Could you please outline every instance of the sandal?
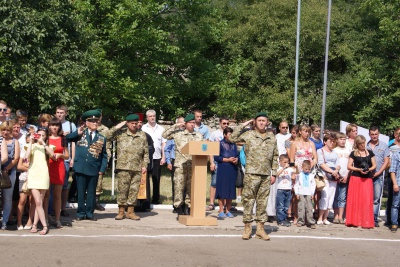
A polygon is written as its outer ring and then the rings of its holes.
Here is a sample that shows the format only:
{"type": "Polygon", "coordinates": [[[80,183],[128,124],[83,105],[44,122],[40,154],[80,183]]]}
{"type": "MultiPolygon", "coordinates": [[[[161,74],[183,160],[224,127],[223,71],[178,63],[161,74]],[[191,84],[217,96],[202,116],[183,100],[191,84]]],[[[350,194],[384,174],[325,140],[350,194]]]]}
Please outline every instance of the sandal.
{"type": "Polygon", "coordinates": [[[206,211],[211,211],[215,210],[215,206],[214,205],[210,203],[206,208],[206,211]]]}
{"type": "Polygon", "coordinates": [[[40,235],[46,235],[49,231],[48,226],[43,226],[43,230],[41,232],[40,230],[40,235]]]}
{"type": "Polygon", "coordinates": [[[218,215],[218,218],[222,219],[227,218],[227,217],[224,212],[220,212],[218,215]]]}
{"type": "Polygon", "coordinates": [[[37,233],[38,232],[37,225],[33,224],[30,231],[32,233],[37,233]]]}
{"type": "Polygon", "coordinates": [[[63,226],[60,221],[56,221],[55,224],[54,224],[57,229],[59,229],[63,228],[63,226]]]}

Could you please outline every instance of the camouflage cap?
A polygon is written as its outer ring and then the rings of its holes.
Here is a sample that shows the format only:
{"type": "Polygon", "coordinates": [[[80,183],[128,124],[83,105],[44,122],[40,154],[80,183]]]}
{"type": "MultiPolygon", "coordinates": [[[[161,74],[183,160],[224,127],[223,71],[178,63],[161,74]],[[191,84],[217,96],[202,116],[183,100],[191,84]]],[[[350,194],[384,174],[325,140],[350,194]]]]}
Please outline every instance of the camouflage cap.
{"type": "Polygon", "coordinates": [[[136,114],[130,114],[124,119],[127,121],[137,121],[139,120],[139,116],[136,114]]]}
{"type": "Polygon", "coordinates": [[[193,114],[189,114],[184,118],[184,122],[186,122],[190,121],[195,120],[195,115],[193,114]]]}
{"type": "Polygon", "coordinates": [[[259,112],[255,115],[254,119],[257,119],[259,117],[264,117],[268,118],[267,113],[265,112],[259,112]]]}
{"type": "Polygon", "coordinates": [[[83,121],[85,121],[91,119],[99,119],[101,117],[101,113],[97,110],[90,110],[83,113],[81,117],[83,121]]]}

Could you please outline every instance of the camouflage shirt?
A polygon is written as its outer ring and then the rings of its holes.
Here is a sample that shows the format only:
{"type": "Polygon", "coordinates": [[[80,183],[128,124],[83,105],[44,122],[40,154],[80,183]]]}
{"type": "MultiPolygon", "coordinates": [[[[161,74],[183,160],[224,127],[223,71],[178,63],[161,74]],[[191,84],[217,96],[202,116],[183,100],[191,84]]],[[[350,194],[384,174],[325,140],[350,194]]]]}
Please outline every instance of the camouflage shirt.
{"type": "Polygon", "coordinates": [[[190,141],[202,141],[204,136],[200,133],[195,131],[191,133],[190,134],[188,130],[182,130],[174,126],[169,127],[163,134],[162,137],[169,140],[174,139],[175,143],[175,159],[174,166],[176,167],[180,167],[184,163],[192,159],[190,155],[181,153],[182,148],[190,141]]]}
{"type": "MultiPolygon", "coordinates": [[[[103,125],[98,126],[97,131],[101,134],[105,136],[105,135],[109,129],[108,127],[102,124],[103,125]]],[[[112,157],[112,153],[111,149],[112,145],[112,141],[110,140],[109,139],[107,143],[106,141],[106,148],[109,159],[110,158],[112,157]]]]}
{"type": "Polygon", "coordinates": [[[267,131],[264,139],[256,130],[252,130],[241,133],[241,132],[245,126],[238,126],[231,135],[230,140],[232,142],[245,142],[246,166],[246,173],[252,174],[265,175],[275,175],[278,167],[278,154],[277,142],[275,137],[273,133],[267,131]]]}
{"type": "Polygon", "coordinates": [[[149,162],[148,147],[146,136],[144,132],[138,131],[134,134],[130,132],[127,128],[120,129],[116,129],[113,127],[104,135],[115,140],[116,140],[117,146],[116,153],[117,151],[117,160],[116,169],[120,170],[141,171],[142,167],[146,168],[149,162]]]}

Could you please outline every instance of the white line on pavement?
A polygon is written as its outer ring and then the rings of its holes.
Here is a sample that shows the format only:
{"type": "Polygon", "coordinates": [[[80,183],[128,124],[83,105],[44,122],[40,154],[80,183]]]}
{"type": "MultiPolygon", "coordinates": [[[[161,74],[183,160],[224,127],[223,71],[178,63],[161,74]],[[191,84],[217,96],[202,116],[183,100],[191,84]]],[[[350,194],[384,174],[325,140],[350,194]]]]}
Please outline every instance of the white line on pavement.
{"type": "MultiPolygon", "coordinates": [[[[16,234],[1,234],[0,237],[39,237],[39,238],[43,237],[47,238],[52,237],[59,237],[82,238],[136,238],[149,238],[153,239],[162,238],[238,238],[242,235],[189,235],[185,234],[181,235],[53,235],[49,234],[45,236],[24,234],[20,235],[16,234]]],[[[310,236],[276,235],[271,235],[271,238],[292,239],[315,239],[324,240],[359,241],[366,241],[389,242],[400,242],[400,239],[390,239],[368,238],[354,238],[336,237],[310,236]]]]}

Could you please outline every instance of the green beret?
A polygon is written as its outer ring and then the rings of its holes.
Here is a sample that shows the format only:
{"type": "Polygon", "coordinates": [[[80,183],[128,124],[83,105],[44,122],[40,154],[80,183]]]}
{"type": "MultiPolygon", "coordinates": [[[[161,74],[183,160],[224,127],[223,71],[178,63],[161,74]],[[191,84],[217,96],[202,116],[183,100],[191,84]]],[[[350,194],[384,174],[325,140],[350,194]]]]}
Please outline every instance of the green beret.
{"type": "Polygon", "coordinates": [[[89,119],[99,119],[101,117],[101,113],[97,110],[89,110],[82,114],[82,117],[81,117],[83,121],[85,121],[89,119]]]}
{"type": "Polygon", "coordinates": [[[257,119],[259,117],[266,117],[267,118],[268,117],[266,112],[260,112],[256,114],[254,118],[255,119],[257,119]]]}
{"type": "Polygon", "coordinates": [[[139,116],[136,114],[130,114],[124,119],[127,121],[137,121],[139,120],[139,116]]]}
{"type": "Polygon", "coordinates": [[[195,120],[195,115],[193,114],[189,114],[184,118],[184,122],[186,122],[190,121],[195,120]]]}

